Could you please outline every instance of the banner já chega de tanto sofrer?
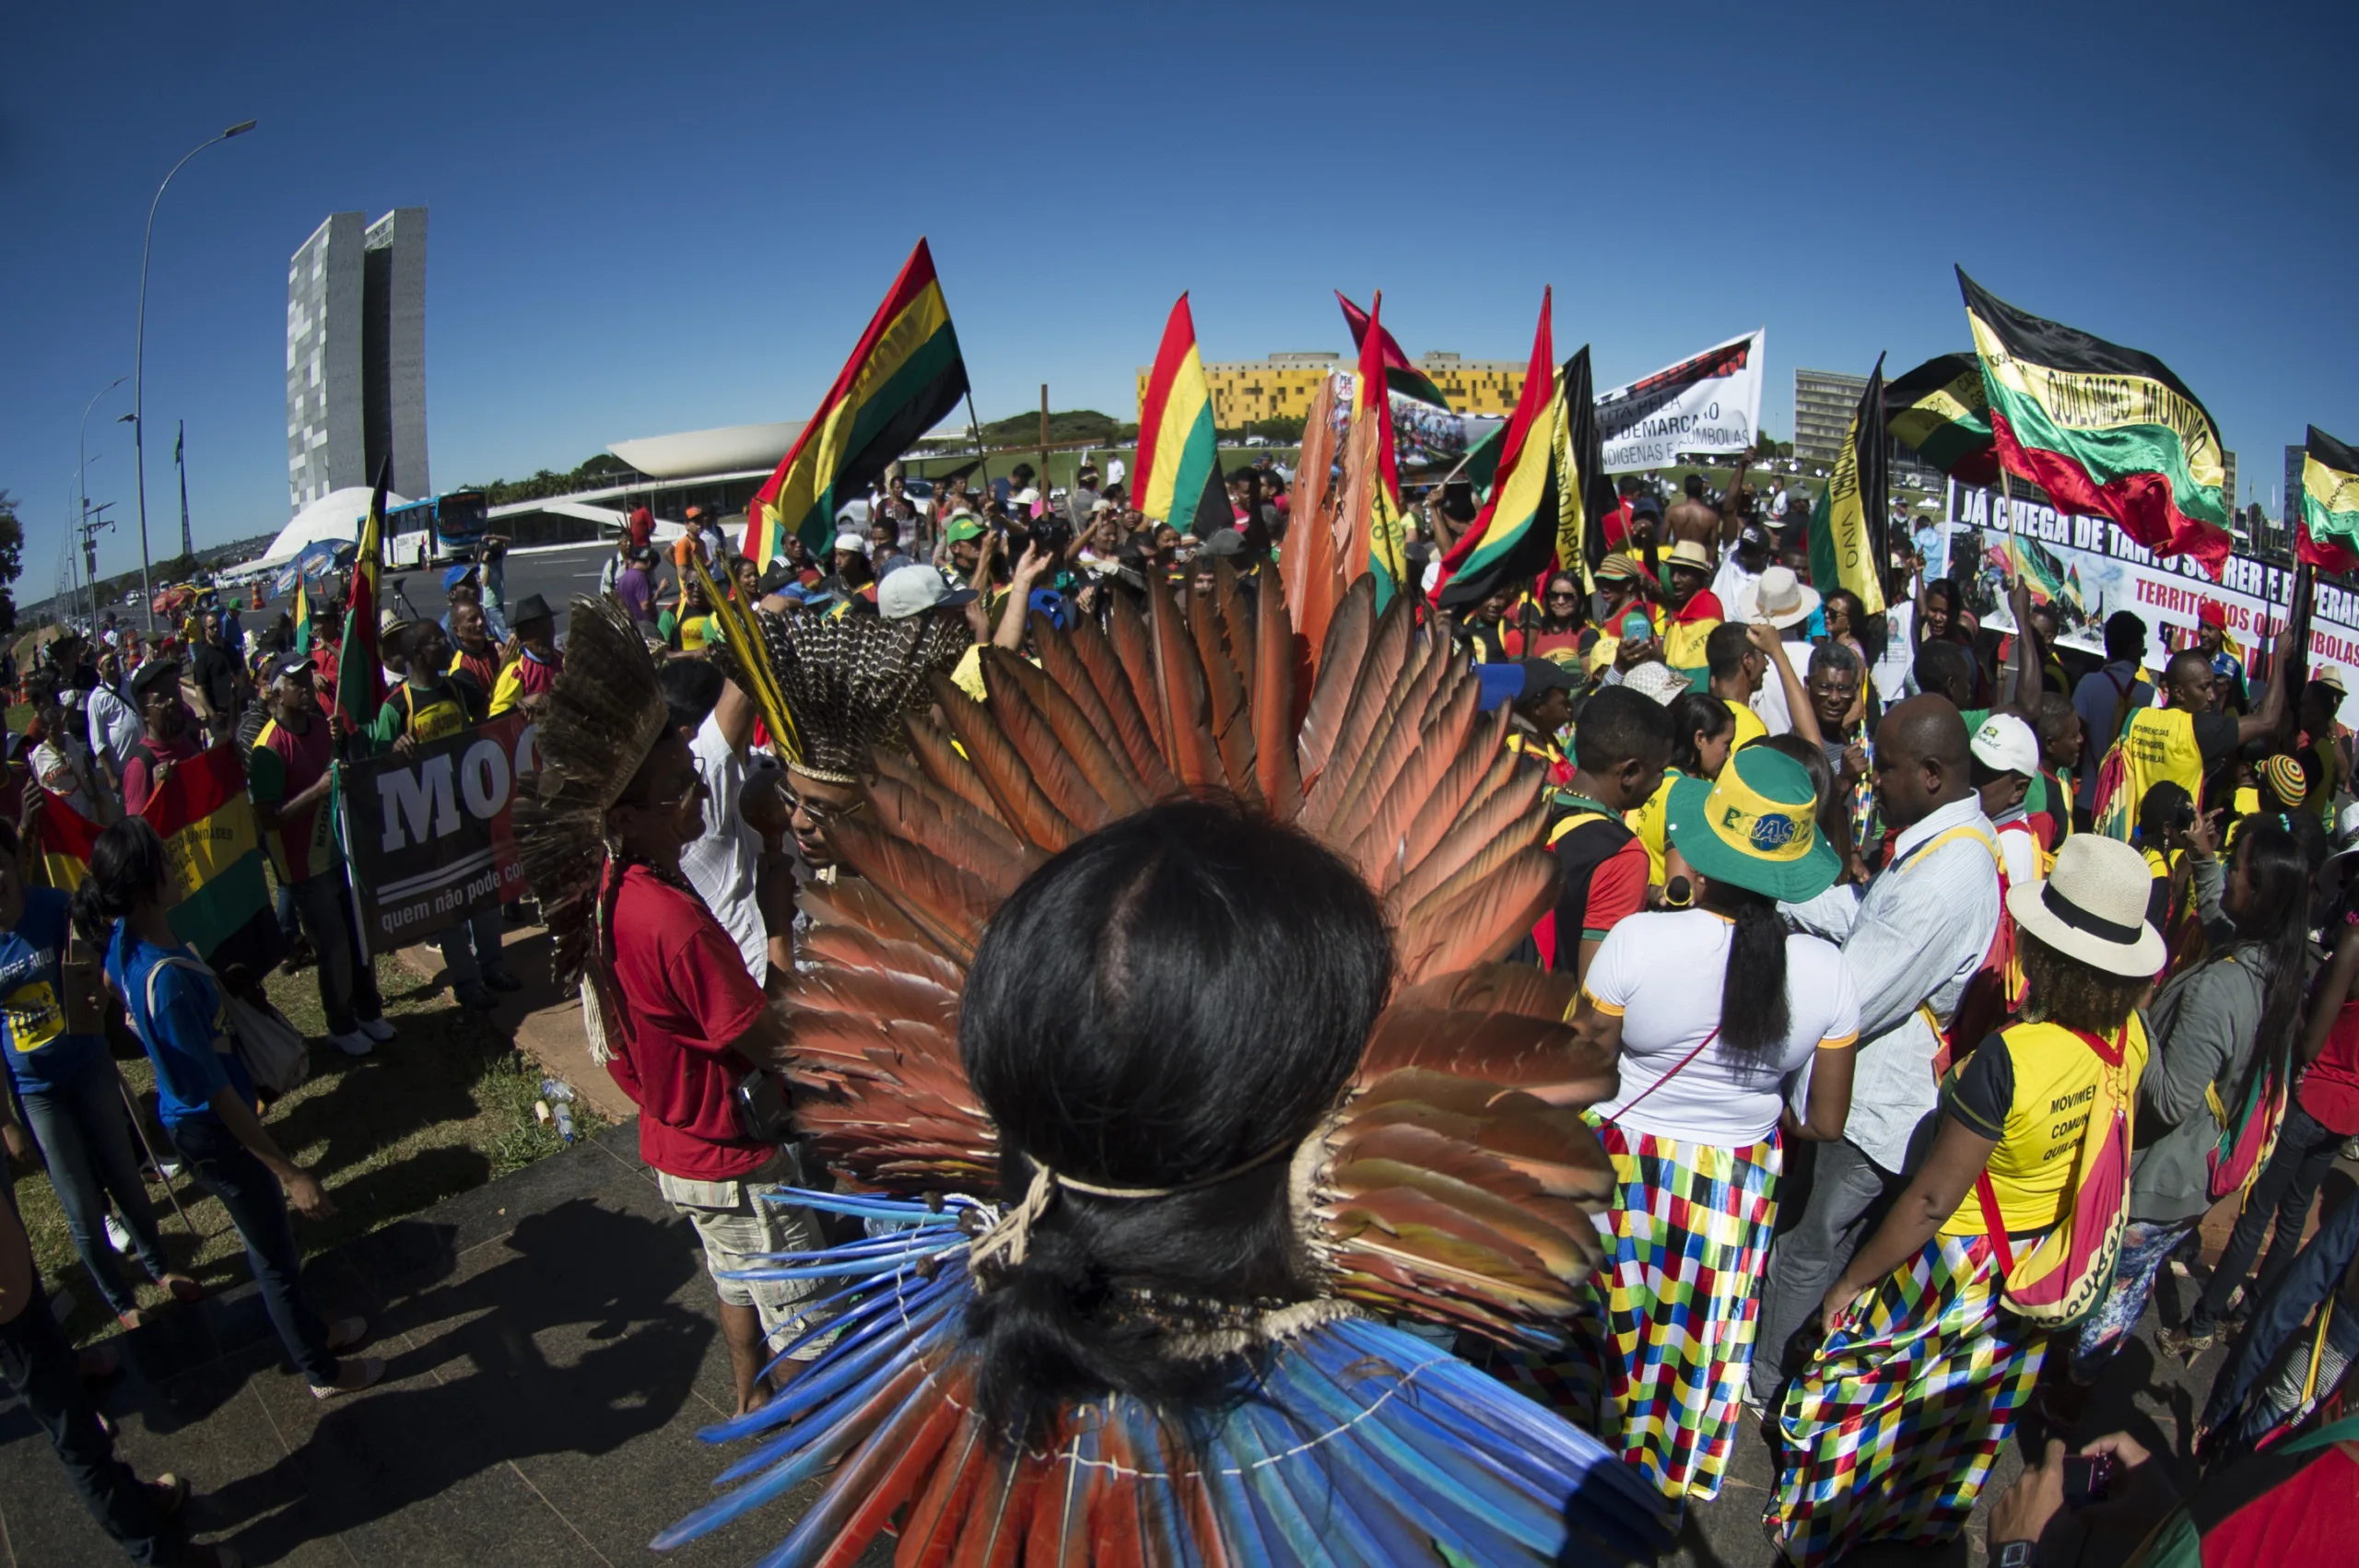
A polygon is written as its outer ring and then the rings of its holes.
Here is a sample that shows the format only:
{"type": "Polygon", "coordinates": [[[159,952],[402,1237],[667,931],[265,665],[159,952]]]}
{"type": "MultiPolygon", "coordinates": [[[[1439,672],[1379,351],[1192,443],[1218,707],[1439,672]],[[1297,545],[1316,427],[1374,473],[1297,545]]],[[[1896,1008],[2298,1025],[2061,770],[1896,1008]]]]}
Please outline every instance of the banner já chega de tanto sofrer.
{"type": "Polygon", "coordinates": [[[407,756],[385,755],[346,766],[343,782],[346,841],[361,922],[370,951],[381,952],[430,939],[475,910],[523,895],[524,881],[512,832],[511,809],[518,777],[534,769],[535,727],[513,712],[442,740],[421,745],[407,756]]]}
{"type": "Polygon", "coordinates": [[[1758,433],[1766,328],[1715,346],[1634,382],[1602,393],[1594,404],[1607,473],[1619,474],[1672,466],[1682,453],[1733,453],[1752,451],[1758,433]]]}
{"type": "MultiPolygon", "coordinates": [[[[2294,569],[2239,550],[2231,554],[2216,584],[2190,556],[2158,560],[2108,519],[2064,512],[2040,500],[1952,483],[1947,500],[1946,559],[1928,558],[1928,577],[1946,575],[1965,584],[1967,602],[1986,627],[2013,630],[2000,585],[2019,560],[2036,602],[2053,602],[2059,608],[2061,641],[2087,650],[2102,651],[2104,620],[2123,609],[2139,616],[2148,626],[2147,660],[2154,669],[2167,647],[2176,649],[2194,641],[2201,607],[2207,601],[2221,603],[2233,649],[2249,666],[2262,638],[2282,635],[2292,601],[2294,569]]],[[[2359,595],[2322,579],[2315,588],[2310,657],[2313,675],[2331,666],[2341,674],[2346,689],[2359,689],[2359,595]]]]}

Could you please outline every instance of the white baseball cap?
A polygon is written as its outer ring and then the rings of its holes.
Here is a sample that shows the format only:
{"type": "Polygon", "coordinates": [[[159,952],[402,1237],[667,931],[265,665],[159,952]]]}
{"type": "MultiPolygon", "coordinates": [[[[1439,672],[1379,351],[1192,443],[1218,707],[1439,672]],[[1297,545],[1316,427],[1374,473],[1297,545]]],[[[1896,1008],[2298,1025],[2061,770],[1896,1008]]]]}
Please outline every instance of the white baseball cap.
{"type": "Polygon", "coordinates": [[[882,619],[899,619],[920,614],[931,610],[962,607],[978,598],[977,591],[968,586],[955,587],[933,566],[919,563],[901,566],[886,574],[878,586],[877,609],[882,619]]]}
{"type": "Polygon", "coordinates": [[[1971,746],[1973,757],[1997,771],[2032,777],[2039,772],[2039,748],[2033,730],[2024,720],[2012,714],[1999,713],[1989,716],[1973,737],[1971,746]]]}
{"type": "Polygon", "coordinates": [[[871,555],[872,544],[865,534],[848,528],[837,534],[831,548],[836,551],[851,550],[864,556],[871,555]]]}

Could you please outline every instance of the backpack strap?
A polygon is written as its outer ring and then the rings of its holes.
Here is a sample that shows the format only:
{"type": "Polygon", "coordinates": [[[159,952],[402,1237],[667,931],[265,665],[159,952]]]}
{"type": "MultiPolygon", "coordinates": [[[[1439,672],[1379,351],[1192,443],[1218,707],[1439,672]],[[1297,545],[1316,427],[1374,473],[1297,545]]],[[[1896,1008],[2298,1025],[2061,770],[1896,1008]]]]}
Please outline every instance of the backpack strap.
{"type": "MultiPolygon", "coordinates": [[[[165,954],[149,969],[144,987],[146,1014],[152,1029],[157,1006],[156,989],[160,973],[168,967],[178,967],[191,970],[215,981],[217,989],[217,977],[208,966],[200,961],[183,955],[165,954]]],[[[229,1054],[217,1045],[217,1054],[229,1054]]]]}
{"type": "Polygon", "coordinates": [[[1977,1179],[1975,1189],[1989,1238],[1995,1252],[2002,1287],[2014,1270],[2015,1262],[2010,1238],[1995,1193],[1995,1189],[1986,1167],[1977,1179]]]}

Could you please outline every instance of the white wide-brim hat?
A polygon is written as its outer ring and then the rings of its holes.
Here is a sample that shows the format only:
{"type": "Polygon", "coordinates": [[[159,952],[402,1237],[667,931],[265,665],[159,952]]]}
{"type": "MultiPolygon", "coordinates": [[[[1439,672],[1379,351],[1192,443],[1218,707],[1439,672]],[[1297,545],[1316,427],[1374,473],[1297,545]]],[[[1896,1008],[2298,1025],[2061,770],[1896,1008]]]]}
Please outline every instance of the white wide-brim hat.
{"type": "Polygon", "coordinates": [[[1775,628],[1785,629],[1807,620],[1821,603],[1821,596],[1815,589],[1802,583],[1791,569],[1780,565],[1767,568],[1753,586],[1753,614],[1768,621],[1775,628]]]}
{"type": "Polygon", "coordinates": [[[2154,880],[2142,855],[2126,844],[2096,834],[2077,834],[2064,841],[2048,879],[2010,888],[2006,908],[2021,930],[2065,956],[2105,973],[2129,977],[2146,977],[2158,974],[2168,955],[2164,939],[2144,918],[2154,880]]]}

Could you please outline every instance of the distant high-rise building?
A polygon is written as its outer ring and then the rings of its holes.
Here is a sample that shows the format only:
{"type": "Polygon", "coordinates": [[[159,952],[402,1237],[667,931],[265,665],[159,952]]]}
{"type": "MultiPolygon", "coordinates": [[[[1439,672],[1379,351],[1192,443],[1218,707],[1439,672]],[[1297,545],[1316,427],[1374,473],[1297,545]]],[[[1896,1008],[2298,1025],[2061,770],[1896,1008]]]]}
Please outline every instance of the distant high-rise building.
{"type": "Polygon", "coordinates": [[[2223,506],[2227,512],[2234,514],[2237,508],[2237,462],[2236,452],[2223,449],[2224,479],[2223,489],[2223,506]]]}
{"type": "MultiPolygon", "coordinates": [[[[1798,369],[1794,373],[1795,460],[1832,471],[1840,455],[1867,382],[1865,376],[1798,369]]],[[[1887,438],[1887,474],[1893,481],[1913,480],[1938,488],[1943,476],[1911,449],[1887,438]]]]}
{"type": "Polygon", "coordinates": [[[1867,377],[1856,375],[1799,369],[1794,371],[1794,457],[1802,462],[1832,469],[1839,458],[1860,397],[1867,385],[1867,377]]]}
{"type": "Polygon", "coordinates": [[[289,261],[287,368],[290,507],[295,511],[337,489],[371,484],[380,461],[390,459],[388,487],[411,497],[431,495],[425,414],[423,333],[426,208],[398,209],[368,225],[357,212],[331,216],[289,261]]]}

